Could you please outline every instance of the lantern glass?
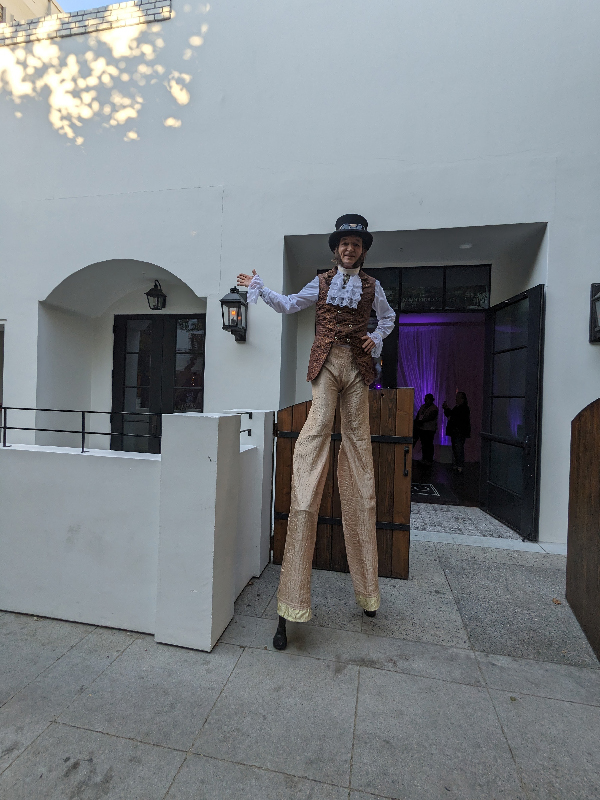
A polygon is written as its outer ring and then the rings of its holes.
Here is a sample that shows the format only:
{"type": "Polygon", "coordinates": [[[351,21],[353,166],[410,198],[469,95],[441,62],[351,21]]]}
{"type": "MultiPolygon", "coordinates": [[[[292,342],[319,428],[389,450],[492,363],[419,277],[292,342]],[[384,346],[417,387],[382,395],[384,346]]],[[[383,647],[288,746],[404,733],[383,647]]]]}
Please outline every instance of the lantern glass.
{"type": "Polygon", "coordinates": [[[155,279],[154,286],[149,291],[145,293],[148,301],[149,308],[152,310],[163,310],[166,306],[167,295],[163,292],[159,281],[155,279]]]}
{"type": "Polygon", "coordinates": [[[227,295],[221,299],[223,329],[230,332],[235,336],[236,340],[242,342],[246,340],[247,309],[246,300],[247,292],[240,292],[234,286],[227,295]]]}

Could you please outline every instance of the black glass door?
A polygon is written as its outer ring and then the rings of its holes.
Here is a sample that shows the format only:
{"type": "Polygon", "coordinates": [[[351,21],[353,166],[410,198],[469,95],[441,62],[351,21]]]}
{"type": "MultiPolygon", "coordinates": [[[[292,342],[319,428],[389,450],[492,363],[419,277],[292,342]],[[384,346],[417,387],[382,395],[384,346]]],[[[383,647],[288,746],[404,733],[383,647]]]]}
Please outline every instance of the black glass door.
{"type": "Polygon", "coordinates": [[[116,315],[114,327],[113,380],[113,412],[126,412],[112,415],[111,449],[138,452],[160,453],[160,414],[203,410],[205,330],[205,315],[116,315]]]}
{"type": "Polygon", "coordinates": [[[540,440],[544,286],[540,285],[491,308],[486,313],[485,378],[483,403],[481,476],[480,499],[482,508],[528,539],[536,541],[538,534],[539,490],[539,462],[540,440]]]}

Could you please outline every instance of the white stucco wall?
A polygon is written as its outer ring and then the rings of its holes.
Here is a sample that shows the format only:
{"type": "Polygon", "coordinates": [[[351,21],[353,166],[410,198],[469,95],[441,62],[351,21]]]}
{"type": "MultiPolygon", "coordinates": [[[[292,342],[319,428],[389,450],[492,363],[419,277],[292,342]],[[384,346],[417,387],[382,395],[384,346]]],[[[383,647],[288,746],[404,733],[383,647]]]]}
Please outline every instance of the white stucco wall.
{"type": "Polygon", "coordinates": [[[153,633],[156,607],[156,577],[158,561],[160,455],[89,452],[84,454],[59,448],[14,445],[9,448],[0,448],[2,518],[0,524],[2,555],[0,567],[0,605],[2,609],[153,633]]]}
{"type": "MultiPolygon", "coordinates": [[[[1,191],[0,232],[3,256],[0,318],[6,318],[4,393],[8,405],[35,405],[38,355],[38,305],[72,272],[101,261],[130,258],[158,265],[180,278],[207,306],[206,411],[245,405],[269,409],[307,394],[301,380],[307,335],[281,355],[282,320],[262,304],[250,309],[248,342],[242,346],[220,330],[219,300],[240,270],[258,269],[267,284],[278,290],[284,281],[284,237],[328,233],[340,212],[363,212],[374,231],[418,231],[547,222],[546,237],[526,277],[514,274],[509,259],[494,263],[493,296],[499,301],[517,285],[547,284],[540,537],[547,541],[566,541],[570,418],[600,394],[600,349],[587,343],[589,284],[597,279],[599,181],[597,140],[600,9],[594,0],[506,0],[502,3],[373,0],[367,5],[357,2],[215,0],[211,3],[173,1],[174,19],[127,33],[61,40],[59,62],[73,53],[85,78],[85,53],[104,56],[115,71],[112,87],[96,86],[99,110],[76,126],[68,101],[63,107],[44,87],[29,94],[11,66],[11,86],[0,105],[3,151],[20,155],[4,163],[1,191]],[[139,107],[122,124],[102,110],[115,90],[139,107]],[[153,59],[135,52],[140,43],[151,47],[153,59]]],[[[448,244],[443,263],[486,263],[486,243],[466,254],[448,244]]],[[[33,78],[43,78],[51,64],[41,50],[33,78]]],[[[309,318],[289,324],[290,335],[309,331],[309,318]]]]}
{"type": "Polygon", "coordinates": [[[0,446],[0,543],[0,609],[153,633],[158,641],[210,651],[232,618],[235,599],[251,577],[260,575],[269,559],[272,412],[253,411],[253,433],[240,444],[240,414],[174,414],[163,417],[162,455],[90,450],[84,453],[74,448],[33,445],[0,446]]]}

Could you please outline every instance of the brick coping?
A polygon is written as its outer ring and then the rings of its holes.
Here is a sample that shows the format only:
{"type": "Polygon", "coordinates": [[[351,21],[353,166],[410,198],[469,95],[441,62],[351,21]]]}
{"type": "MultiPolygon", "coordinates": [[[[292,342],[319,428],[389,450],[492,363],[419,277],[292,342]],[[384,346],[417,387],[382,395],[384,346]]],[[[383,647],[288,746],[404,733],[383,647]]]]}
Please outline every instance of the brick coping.
{"type": "Polygon", "coordinates": [[[171,19],[171,0],[128,0],[128,1],[85,10],[55,14],[22,21],[16,21],[11,25],[0,22],[0,46],[22,45],[35,41],[46,40],[95,32],[108,29],[171,19]]]}

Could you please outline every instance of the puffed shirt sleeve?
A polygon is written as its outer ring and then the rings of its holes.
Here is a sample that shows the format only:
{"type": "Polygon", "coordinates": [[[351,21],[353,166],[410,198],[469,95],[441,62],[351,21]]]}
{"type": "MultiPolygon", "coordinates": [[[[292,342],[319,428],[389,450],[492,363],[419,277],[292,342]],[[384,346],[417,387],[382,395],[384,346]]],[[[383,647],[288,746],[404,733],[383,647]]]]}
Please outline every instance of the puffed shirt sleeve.
{"type": "Polygon", "coordinates": [[[379,358],[382,350],[383,340],[393,329],[395,324],[396,314],[389,304],[379,281],[376,281],[374,302],[373,307],[376,313],[378,324],[374,332],[367,335],[375,342],[375,347],[371,351],[372,358],[379,358]]]}
{"type": "Polygon", "coordinates": [[[318,298],[319,290],[319,280],[317,276],[310,282],[297,294],[283,295],[267,288],[258,274],[253,277],[249,286],[248,297],[248,303],[256,303],[259,295],[265,303],[279,313],[289,314],[298,312],[315,304],[318,298]]]}

